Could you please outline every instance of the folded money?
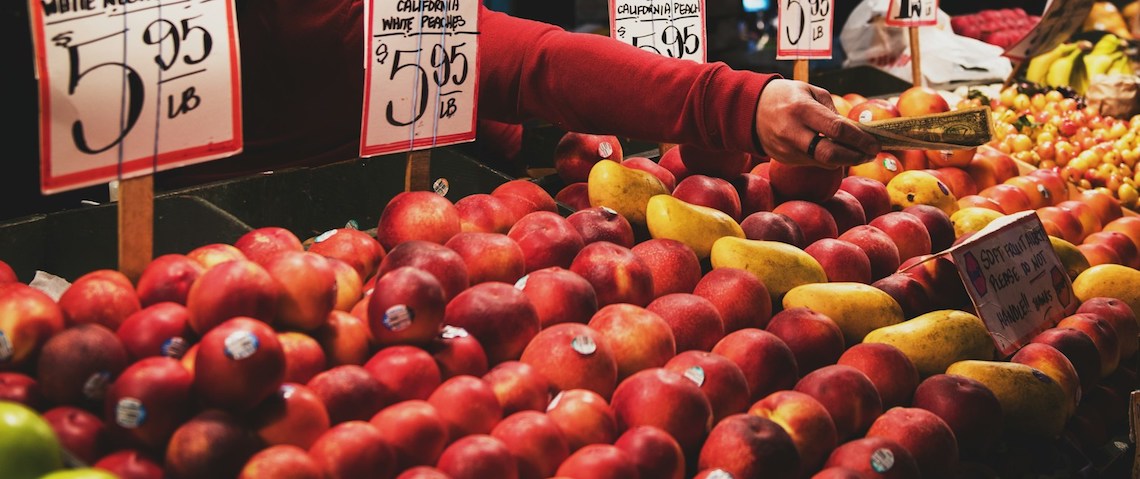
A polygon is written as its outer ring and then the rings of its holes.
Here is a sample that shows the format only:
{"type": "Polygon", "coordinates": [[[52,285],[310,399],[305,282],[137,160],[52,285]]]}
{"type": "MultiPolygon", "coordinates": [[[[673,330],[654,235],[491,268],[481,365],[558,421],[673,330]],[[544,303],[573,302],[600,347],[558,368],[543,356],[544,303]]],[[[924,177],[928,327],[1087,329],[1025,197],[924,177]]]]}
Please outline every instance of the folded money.
{"type": "Polygon", "coordinates": [[[951,150],[975,148],[990,141],[993,137],[993,126],[989,107],[978,107],[922,116],[893,118],[865,123],[856,122],[860,128],[878,139],[883,150],[951,150]]]}

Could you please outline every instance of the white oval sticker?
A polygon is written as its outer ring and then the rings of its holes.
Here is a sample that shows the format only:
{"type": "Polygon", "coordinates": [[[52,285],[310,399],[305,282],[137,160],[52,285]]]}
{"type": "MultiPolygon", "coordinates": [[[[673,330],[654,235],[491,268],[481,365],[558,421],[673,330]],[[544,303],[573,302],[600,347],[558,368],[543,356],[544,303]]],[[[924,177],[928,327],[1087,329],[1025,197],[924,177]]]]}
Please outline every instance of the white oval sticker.
{"type": "Polygon", "coordinates": [[[883,473],[888,471],[893,467],[895,460],[893,454],[889,449],[883,448],[879,448],[872,453],[870,457],[871,468],[878,473],[883,473]]]}
{"type": "Polygon", "coordinates": [[[147,413],[145,407],[139,399],[126,397],[119,400],[115,408],[115,423],[124,428],[131,429],[140,427],[146,421],[147,413]]]}
{"type": "Polygon", "coordinates": [[[412,325],[414,318],[414,311],[409,307],[403,304],[390,306],[385,312],[381,323],[389,330],[394,332],[398,332],[408,328],[412,325]]]}
{"type": "Polygon", "coordinates": [[[597,348],[595,341],[591,337],[584,335],[578,335],[573,338],[571,342],[572,349],[573,349],[580,354],[587,356],[593,354],[597,348]]]}
{"type": "Polygon", "coordinates": [[[703,386],[706,376],[705,372],[701,366],[697,366],[695,365],[685,370],[684,376],[692,381],[699,387],[703,386]]]}
{"type": "Polygon", "coordinates": [[[235,331],[225,338],[223,352],[227,358],[235,360],[241,360],[252,356],[259,349],[259,340],[252,332],[246,331],[235,331]]]}

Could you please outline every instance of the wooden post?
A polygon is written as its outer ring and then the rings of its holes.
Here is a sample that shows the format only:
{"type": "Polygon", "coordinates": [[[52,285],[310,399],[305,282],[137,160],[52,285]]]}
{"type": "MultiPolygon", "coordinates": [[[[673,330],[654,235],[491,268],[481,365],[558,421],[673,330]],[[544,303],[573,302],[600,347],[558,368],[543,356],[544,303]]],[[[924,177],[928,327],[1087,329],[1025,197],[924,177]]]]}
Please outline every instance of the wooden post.
{"type": "Polygon", "coordinates": [[[426,149],[407,152],[406,160],[405,191],[423,191],[431,189],[430,168],[430,150],[426,149]]]}
{"type": "Polygon", "coordinates": [[[153,192],[153,176],[147,175],[139,177],[121,180],[119,186],[118,211],[118,248],[119,270],[131,280],[136,281],[153,258],[154,203],[153,192]]]}
{"type": "Polygon", "coordinates": [[[919,36],[918,27],[912,27],[908,27],[909,35],[909,40],[912,68],[912,83],[916,86],[921,86],[923,82],[921,70],[921,58],[919,44],[919,36]]]}
{"type": "Polygon", "coordinates": [[[798,81],[809,82],[809,60],[805,59],[794,60],[793,73],[793,79],[798,81]]]}

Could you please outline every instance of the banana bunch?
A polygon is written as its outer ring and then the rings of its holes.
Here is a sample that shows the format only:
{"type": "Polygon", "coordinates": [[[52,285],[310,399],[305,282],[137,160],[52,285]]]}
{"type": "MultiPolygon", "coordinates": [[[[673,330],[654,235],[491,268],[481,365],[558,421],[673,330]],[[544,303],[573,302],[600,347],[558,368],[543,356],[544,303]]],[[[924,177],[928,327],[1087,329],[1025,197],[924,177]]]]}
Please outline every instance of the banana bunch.
{"type": "Polygon", "coordinates": [[[1084,94],[1093,78],[1105,74],[1119,74],[1132,75],[1133,71],[1130,60],[1125,52],[1127,41],[1113,34],[1106,34],[1095,44],[1085,40],[1074,42],[1064,43],[1049,51],[1032,58],[1026,68],[1026,80],[1051,87],[1071,87],[1077,94],[1084,94]]]}

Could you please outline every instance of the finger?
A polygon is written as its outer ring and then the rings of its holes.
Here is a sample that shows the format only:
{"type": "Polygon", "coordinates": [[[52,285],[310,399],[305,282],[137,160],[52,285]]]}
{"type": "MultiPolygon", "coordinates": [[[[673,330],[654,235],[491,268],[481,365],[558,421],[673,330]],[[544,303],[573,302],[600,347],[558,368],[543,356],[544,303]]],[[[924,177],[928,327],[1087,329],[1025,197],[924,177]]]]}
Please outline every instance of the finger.
{"type": "Polygon", "coordinates": [[[825,89],[809,85],[810,90],[812,95],[817,101],[825,106],[833,112],[837,112],[836,108],[833,101],[830,93],[825,89]]]}
{"type": "Polygon", "coordinates": [[[826,139],[817,144],[814,157],[817,162],[825,166],[832,167],[841,167],[852,166],[868,162],[872,159],[861,152],[840,143],[826,139]]]}
{"type": "Polygon", "coordinates": [[[822,104],[808,110],[803,120],[808,127],[820,132],[832,140],[862,153],[868,157],[872,157],[880,152],[880,145],[876,139],[853,124],[835,113],[824,109],[822,104]]]}

